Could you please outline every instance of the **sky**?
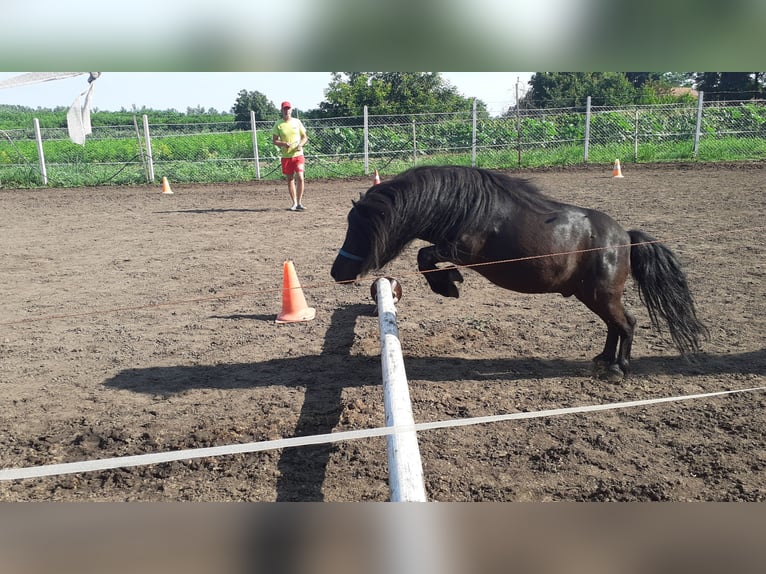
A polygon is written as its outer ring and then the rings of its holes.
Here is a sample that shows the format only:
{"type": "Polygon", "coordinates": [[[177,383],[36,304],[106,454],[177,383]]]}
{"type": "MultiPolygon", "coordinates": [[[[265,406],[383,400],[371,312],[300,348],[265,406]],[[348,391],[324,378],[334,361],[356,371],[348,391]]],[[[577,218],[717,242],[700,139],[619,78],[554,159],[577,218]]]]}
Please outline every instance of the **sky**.
{"type": "MultiPolygon", "coordinates": [[[[94,85],[91,103],[91,110],[115,111],[145,108],[159,110],[173,109],[184,113],[189,108],[213,108],[222,112],[230,112],[240,90],[261,92],[277,106],[284,100],[288,100],[299,110],[316,109],[325,98],[324,92],[331,82],[331,72],[103,72],[94,85]]],[[[532,72],[441,72],[442,77],[459,91],[462,96],[483,100],[492,115],[499,115],[515,103],[517,80],[522,96],[532,72]]],[[[69,78],[0,89],[0,104],[21,105],[32,108],[68,107],[89,87],[87,73],[69,78]]],[[[18,76],[23,72],[0,72],[0,82],[18,76]]]]}

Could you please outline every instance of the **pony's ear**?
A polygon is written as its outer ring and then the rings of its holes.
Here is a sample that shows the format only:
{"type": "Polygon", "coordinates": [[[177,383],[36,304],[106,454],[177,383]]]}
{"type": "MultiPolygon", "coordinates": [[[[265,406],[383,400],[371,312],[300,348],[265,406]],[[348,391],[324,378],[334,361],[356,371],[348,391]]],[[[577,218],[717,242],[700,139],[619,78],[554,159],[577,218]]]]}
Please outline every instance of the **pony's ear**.
{"type": "Polygon", "coordinates": [[[352,201],[352,205],[355,206],[356,206],[358,201],[361,201],[364,197],[364,193],[360,191],[359,198],[357,201],[353,200],[352,201]]]}

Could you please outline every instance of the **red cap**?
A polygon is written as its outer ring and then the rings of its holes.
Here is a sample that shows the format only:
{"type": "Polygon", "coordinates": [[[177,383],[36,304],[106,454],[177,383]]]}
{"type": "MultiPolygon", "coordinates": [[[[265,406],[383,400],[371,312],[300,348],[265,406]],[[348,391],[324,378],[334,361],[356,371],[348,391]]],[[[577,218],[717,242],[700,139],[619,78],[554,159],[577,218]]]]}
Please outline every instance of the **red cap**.
{"type": "Polygon", "coordinates": [[[281,109],[288,108],[292,108],[292,106],[290,102],[288,101],[283,101],[281,104],[281,109]]]}

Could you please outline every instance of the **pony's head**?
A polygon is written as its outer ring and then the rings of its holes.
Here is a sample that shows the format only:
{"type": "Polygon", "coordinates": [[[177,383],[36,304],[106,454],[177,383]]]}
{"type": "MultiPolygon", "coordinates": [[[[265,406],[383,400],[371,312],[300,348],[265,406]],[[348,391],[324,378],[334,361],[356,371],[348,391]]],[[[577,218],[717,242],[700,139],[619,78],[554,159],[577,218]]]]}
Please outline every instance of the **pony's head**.
{"type": "Polygon", "coordinates": [[[344,242],[339,251],[331,270],[331,275],[336,282],[347,282],[355,280],[362,273],[367,270],[365,264],[369,256],[371,248],[371,240],[368,227],[365,225],[364,218],[358,204],[354,201],[354,206],[347,216],[348,226],[344,242]]]}
{"type": "Polygon", "coordinates": [[[407,243],[413,239],[416,227],[411,224],[411,219],[423,219],[415,210],[402,210],[407,205],[402,199],[402,189],[396,184],[399,179],[395,178],[372,187],[355,202],[347,217],[348,225],[345,239],[331,270],[331,274],[336,282],[348,282],[382,267],[399,254],[407,243]]]}

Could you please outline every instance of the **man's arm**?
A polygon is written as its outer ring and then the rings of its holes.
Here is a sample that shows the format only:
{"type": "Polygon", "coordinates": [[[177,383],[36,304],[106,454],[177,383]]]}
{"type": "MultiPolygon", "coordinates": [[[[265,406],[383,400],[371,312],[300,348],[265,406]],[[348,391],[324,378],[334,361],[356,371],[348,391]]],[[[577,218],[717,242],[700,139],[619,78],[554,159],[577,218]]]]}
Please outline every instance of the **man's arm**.
{"type": "Polygon", "coordinates": [[[289,144],[286,142],[281,141],[278,134],[273,134],[272,137],[272,141],[275,146],[283,148],[288,148],[289,144]]]}

